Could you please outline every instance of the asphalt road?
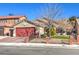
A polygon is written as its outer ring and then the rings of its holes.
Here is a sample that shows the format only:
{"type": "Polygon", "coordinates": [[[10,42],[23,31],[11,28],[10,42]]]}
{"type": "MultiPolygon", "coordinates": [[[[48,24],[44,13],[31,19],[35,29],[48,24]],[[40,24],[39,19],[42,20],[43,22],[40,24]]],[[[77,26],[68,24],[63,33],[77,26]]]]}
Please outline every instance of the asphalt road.
{"type": "Polygon", "coordinates": [[[19,46],[0,46],[0,55],[79,55],[79,49],[71,49],[65,48],[51,47],[33,47],[19,46]]]}

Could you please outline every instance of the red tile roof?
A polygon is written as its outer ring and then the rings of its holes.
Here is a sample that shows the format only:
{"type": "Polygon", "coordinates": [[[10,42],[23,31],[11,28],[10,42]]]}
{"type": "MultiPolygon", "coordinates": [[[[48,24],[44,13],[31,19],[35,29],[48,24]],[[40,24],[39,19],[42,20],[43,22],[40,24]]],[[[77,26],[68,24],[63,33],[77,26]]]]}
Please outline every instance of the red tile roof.
{"type": "MultiPolygon", "coordinates": [[[[0,16],[0,20],[3,19],[17,19],[18,17],[18,19],[22,17],[26,17],[24,16],[0,16]]],[[[13,24],[5,23],[0,22],[0,26],[13,26],[13,24]]]]}
{"type": "Polygon", "coordinates": [[[0,16],[0,19],[9,19],[20,18],[24,16],[0,16]]]}

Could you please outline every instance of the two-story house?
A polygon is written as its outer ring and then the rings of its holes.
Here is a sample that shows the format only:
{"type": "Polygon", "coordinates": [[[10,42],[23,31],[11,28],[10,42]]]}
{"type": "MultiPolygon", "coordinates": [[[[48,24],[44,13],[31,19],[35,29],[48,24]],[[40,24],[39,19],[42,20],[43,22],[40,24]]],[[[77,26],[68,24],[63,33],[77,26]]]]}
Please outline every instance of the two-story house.
{"type": "MultiPolygon", "coordinates": [[[[0,36],[10,36],[21,37],[32,36],[36,34],[36,30],[37,30],[36,28],[38,27],[43,28],[37,24],[34,23],[28,20],[27,19],[25,16],[0,16],[0,36]]],[[[41,29],[37,29],[39,30],[41,29]]]]}
{"type": "Polygon", "coordinates": [[[26,20],[26,17],[24,16],[0,16],[0,35],[10,35],[10,28],[14,25],[24,20],[26,20]]]}

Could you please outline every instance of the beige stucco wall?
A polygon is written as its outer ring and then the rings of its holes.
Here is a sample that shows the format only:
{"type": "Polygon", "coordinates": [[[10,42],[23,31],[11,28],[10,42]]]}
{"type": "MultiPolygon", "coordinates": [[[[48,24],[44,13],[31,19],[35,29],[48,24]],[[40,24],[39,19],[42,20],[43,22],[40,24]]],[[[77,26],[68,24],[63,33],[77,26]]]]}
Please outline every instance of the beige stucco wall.
{"type": "Polygon", "coordinates": [[[18,18],[21,20],[27,20],[26,17],[20,17],[22,18],[18,18]]]}
{"type": "Polygon", "coordinates": [[[36,26],[27,22],[24,21],[14,26],[14,28],[19,27],[36,27],[36,26]]]}
{"type": "Polygon", "coordinates": [[[44,28],[42,27],[37,27],[37,29],[35,29],[39,32],[39,36],[40,35],[44,34],[44,28]]]}
{"type": "Polygon", "coordinates": [[[39,33],[40,35],[44,34],[44,28],[40,27],[39,28],[39,33]]]}
{"type": "Polygon", "coordinates": [[[10,26],[14,25],[15,23],[14,19],[10,19],[6,21],[8,22],[5,23],[5,25],[10,26]]]}
{"type": "Polygon", "coordinates": [[[11,32],[8,30],[11,28],[4,27],[4,35],[11,32]]]}

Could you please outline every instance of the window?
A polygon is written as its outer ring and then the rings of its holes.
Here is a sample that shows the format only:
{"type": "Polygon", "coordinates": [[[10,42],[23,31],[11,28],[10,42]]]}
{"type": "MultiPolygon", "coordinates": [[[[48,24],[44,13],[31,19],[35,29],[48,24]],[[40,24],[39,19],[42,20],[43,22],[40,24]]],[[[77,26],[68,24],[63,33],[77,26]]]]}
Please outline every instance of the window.
{"type": "Polygon", "coordinates": [[[3,23],[3,20],[1,20],[1,23],[3,23]]]}
{"type": "Polygon", "coordinates": [[[19,21],[19,19],[17,19],[16,18],[15,23],[18,23],[19,21]]]}
{"type": "Polygon", "coordinates": [[[1,23],[6,23],[8,21],[6,20],[1,19],[0,22],[1,23]]]}

